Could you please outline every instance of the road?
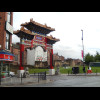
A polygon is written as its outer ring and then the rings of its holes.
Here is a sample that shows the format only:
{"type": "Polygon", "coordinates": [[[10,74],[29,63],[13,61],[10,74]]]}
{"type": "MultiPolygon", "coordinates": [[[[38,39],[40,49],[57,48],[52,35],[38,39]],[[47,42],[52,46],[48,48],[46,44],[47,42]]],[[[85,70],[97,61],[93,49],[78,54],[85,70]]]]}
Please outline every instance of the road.
{"type": "Polygon", "coordinates": [[[21,86],[22,87],[100,87],[100,76],[73,76],[63,75],[59,75],[57,76],[46,76],[48,77],[46,78],[51,80],[51,82],[46,82],[39,84],[29,84],[21,86]]]}

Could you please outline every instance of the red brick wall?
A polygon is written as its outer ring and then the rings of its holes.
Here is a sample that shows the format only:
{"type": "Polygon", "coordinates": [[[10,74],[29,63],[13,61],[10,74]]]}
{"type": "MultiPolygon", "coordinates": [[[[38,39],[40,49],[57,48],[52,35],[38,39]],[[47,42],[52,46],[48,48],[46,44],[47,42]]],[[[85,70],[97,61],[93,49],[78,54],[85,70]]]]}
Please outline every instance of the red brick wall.
{"type": "MultiPolygon", "coordinates": [[[[12,48],[12,35],[10,35],[10,51],[12,48]]],[[[11,24],[13,27],[13,12],[11,12],[11,24]]]]}
{"type": "Polygon", "coordinates": [[[5,41],[4,43],[5,39],[6,32],[5,29],[5,12],[0,12],[0,41],[1,49],[5,49],[5,41]]]}
{"type": "MultiPolygon", "coordinates": [[[[5,50],[5,46],[6,36],[5,23],[7,20],[7,12],[0,12],[0,42],[1,48],[0,49],[1,49],[5,50]]],[[[13,12],[11,12],[11,25],[13,25],[13,12]]],[[[10,35],[10,51],[11,49],[12,39],[12,35],[10,35]]]]}
{"type": "Polygon", "coordinates": [[[15,61],[15,56],[14,59],[13,65],[14,63],[14,65],[18,65],[19,64],[20,54],[20,50],[15,48],[11,49],[14,51],[11,52],[15,55],[18,55],[18,61],[15,61]]]}

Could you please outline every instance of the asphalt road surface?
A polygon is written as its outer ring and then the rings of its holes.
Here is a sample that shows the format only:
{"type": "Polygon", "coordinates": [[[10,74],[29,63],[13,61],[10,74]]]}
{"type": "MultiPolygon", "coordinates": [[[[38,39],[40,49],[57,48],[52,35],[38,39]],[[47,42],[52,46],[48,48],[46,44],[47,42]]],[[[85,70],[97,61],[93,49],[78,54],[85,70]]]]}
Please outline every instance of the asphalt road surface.
{"type": "Polygon", "coordinates": [[[50,82],[46,82],[39,84],[29,84],[21,86],[22,87],[100,87],[100,76],[73,76],[63,75],[59,75],[57,76],[47,76],[47,80],[48,79],[52,80],[50,82]]]}

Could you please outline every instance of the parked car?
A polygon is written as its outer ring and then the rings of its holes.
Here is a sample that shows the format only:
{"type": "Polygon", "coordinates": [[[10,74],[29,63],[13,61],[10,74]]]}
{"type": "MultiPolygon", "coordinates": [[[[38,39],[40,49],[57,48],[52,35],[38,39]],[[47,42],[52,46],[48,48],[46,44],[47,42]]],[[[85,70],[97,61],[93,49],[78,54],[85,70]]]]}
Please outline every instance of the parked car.
{"type": "Polygon", "coordinates": [[[10,71],[9,75],[12,77],[15,76],[15,73],[10,71]]]}

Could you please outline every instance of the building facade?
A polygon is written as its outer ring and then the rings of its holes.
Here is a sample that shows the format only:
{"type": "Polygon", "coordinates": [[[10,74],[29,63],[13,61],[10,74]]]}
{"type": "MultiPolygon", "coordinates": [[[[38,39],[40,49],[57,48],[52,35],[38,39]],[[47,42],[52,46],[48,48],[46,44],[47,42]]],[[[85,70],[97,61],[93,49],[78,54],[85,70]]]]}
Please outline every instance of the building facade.
{"type": "Polygon", "coordinates": [[[82,60],[78,59],[67,58],[65,61],[68,66],[73,66],[71,67],[79,66],[83,65],[83,64],[82,60]]]}
{"type": "Polygon", "coordinates": [[[10,65],[13,61],[14,56],[11,51],[12,49],[12,42],[13,28],[13,13],[11,12],[0,12],[0,71],[2,74],[2,71],[8,71],[9,73],[9,69],[10,65]]]}
{"type": "Polygon", "coordinates": [[[55,67],[59,67],[57,66],[62,67],[65,62],[65,57],[61,55],[60,57],[58,53],[55,53],[53,56],[53,62],[55,67]]]}
{"type": "Polygon", "coordinates": [[[6,50],[11,51],[12,44],[12,40],[13,28],[13,12],[0,12],[0,49],[2,50],[6,50]]]}

